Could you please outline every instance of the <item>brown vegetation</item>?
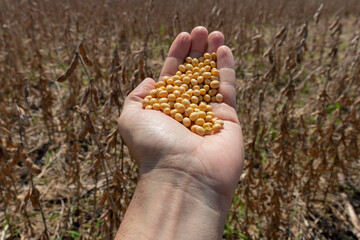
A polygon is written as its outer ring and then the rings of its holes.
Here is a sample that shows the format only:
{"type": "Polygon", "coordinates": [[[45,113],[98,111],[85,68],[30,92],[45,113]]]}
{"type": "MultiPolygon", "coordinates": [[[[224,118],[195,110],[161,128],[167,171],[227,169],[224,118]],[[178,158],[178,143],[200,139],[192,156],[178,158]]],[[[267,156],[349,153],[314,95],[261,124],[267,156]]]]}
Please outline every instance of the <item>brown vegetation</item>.
{"type": "Polygon", "coordinates": [[[217,30],[222,31],[235,56],[238,85],[238,114],[243,128],[246,145],[246,164],[228,218],[223,239],[360,239],[360,157],[360,84],[359,17],[360,3],[356,0],[341,1],[337,0],[321,1],[299,0],[294,1],[278,0],[173,1],[45,1],[5,0],[0,3],[0,238],[8,239],[112,239],[124,215],[136,185],[138,169],[117,131],[116,121],[122,109],[124,97],[146,77],[157,77],[171,42],[180,31],[189,31],[197,25],[206,26],[210,31],[217,30]]]}

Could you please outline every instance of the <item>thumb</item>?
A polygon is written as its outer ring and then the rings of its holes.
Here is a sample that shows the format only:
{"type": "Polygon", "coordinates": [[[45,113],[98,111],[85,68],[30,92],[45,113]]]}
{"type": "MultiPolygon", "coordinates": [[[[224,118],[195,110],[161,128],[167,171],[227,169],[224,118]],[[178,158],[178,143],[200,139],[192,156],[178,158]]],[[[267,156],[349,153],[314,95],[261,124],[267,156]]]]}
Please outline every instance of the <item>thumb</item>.
{"type": "Polygon", "coordinates": [[[125,106],[130,105],[141,105],[141,101],[149,94],[150,90],[154,89],[155,87],[155,82],[154,80],[150,78],[146,78],[127,96],[125,102],[125,106]]]}

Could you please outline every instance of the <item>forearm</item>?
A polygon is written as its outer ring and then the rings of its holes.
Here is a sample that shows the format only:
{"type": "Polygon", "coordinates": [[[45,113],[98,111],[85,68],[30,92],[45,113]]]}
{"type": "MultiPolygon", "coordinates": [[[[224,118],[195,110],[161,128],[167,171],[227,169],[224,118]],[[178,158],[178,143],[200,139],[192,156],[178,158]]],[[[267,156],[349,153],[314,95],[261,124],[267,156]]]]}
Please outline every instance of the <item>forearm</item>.
{"type": "Polygon", "coordinates": [[[231,200],[228,197],[221,195],[209,187],[203,182],[190,174],[180,171],[172,169],[154,169],[147,173],[142,175],[136,189],[132,200],[115,239],[137,239],[135,240],[150,239],[204,239],[208,240],[221,238],[227,214],[231,200]]]}

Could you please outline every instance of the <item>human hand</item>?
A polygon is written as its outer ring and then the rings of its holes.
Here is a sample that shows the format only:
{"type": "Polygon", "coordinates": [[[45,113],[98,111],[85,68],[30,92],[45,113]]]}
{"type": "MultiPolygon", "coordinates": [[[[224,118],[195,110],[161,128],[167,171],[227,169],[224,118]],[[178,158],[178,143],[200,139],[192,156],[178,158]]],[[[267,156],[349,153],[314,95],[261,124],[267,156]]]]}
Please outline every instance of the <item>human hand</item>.
{"type": "Polygon", "coordinates": [[[235,109],[236,99],[234,61],[231,51],[228,47],[224,46],[224,36],[219,32],[214,32],[209,35],[205,27],[196,27],[190,34],[182,33],[177,36],[171,47],[159,78],[174,75],[179,65],[183,63],[186,56],[197,57],[202,56],[204,52],[217,52],[217,67],[220,73],[220,92],[224,98],[224,103],[212,103],[214,115],[224,121],[224,128],[218,133],[210,135],[200,136],[192,132],[174,119],[159,111],[142,109],[142,99],[149,94],[150,90],[155,88],[155,81],[149,78],[144,80],[136,89],[132,91],[126,99],[123,110],[119,119],[119,131],[130,151],[140,166],[140,183],[144,178],[153,183],[169,185],[181,189],[212,208],[218,208],[226,214],[241,172],[244,159],[243,142],[241,128],[235,109]],[[210,199],[222,199],[216,202],[210,199]],[[220,201],[222,206],[216,206],[220,201]]]}

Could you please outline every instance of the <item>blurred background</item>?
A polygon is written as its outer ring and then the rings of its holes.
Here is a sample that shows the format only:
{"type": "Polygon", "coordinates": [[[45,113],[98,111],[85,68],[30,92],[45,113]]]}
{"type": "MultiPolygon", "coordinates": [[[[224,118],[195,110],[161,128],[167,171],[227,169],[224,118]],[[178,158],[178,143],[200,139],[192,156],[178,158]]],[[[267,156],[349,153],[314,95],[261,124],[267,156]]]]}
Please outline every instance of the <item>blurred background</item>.
{"type": "Polygon", "coordinates": [[[222,32],[235,57],[237,80],[237,111],[243,130],[246,147],[246,162],[226,223],[223,239],[360,239],[360,149],[360,91],[359,18],[360,2],[356,0],[295,0],[291,1],[281,0],[166,1],[162,0],[104,1],[1,0],[0,8],[0,239],[113,239],[131,199],[137,181],[138,167],[130,155],[117,130],[117,121],[126,95],[146,77],[157,78],[171,43],[178,33],[191,30],[199,25],[222,32]],[[86,54],[79,58],[78,51],[86,54]]]}

